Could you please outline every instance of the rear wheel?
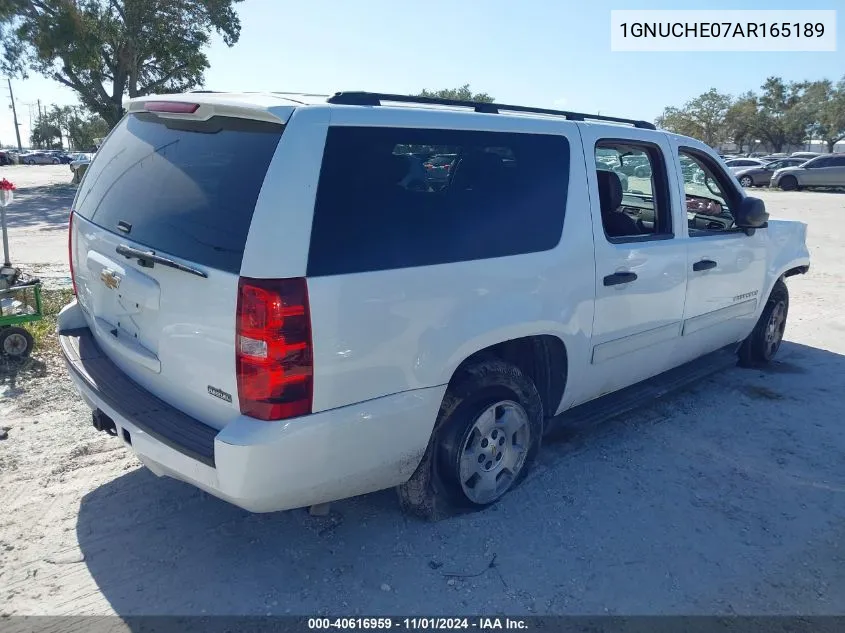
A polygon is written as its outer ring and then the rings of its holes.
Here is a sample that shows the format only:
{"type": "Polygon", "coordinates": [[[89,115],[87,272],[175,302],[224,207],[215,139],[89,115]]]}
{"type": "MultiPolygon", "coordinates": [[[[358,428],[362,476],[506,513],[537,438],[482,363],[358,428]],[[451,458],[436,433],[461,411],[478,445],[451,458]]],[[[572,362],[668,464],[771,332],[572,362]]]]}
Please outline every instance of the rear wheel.
{"type": "Polygon", "coordinates": [[[764,309],[754,329],[742,344],[738,352],[740,365],[747,367],[757,367],[768,364],[776,354],[782,342],[788,313],[789,299],[787,285],[781,280],[777,280],[764,309]]]}
{"type": "Polygon", "coordinates": [[[794,191],[799,188],[797,179],[793,176],[784,176],[780,181],[779,185],[782,190],[789,191],[794,191]]]}
{"type": "Polygon", "coordinates": [[[26,330],[19,327],[8,327],[0,330],[0,353],[6,356],[14,358],[23,358],[28,356],[32,350],[33,346],[33,336],[26,330]]]}
{"type": "Polygon", "coordinates": [[[740,178],[739,183],[745,188],[749,188],[754,186],[754,182],[752,177],[748,176],[742,176],[744,177],[740,178]]]}
{"type": "Polygon", "coordinates": [[[404,510],[429,520],[436,520],[463,511],[472,511],[493,504],[522,481],[539,450],[543,429],[543,406],[536,387],[517,367],[498,360],[489,360],[467,367],[453,381],[445,395],[429,446],[423,459],[411,479],[398,488],[400,502],[404,510]]]}

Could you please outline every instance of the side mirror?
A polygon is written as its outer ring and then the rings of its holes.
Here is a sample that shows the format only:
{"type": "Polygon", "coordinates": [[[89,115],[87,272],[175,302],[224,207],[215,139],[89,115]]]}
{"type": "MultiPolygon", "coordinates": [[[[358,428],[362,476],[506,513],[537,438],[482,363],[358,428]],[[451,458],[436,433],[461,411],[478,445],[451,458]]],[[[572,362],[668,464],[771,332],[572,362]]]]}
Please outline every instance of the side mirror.
{"type": "Polygon", "coordinates": [[[768,221],[769,215],[766,211],[764,202],[760,199],[752,197],[744,197],[741,201],[738,207],[734,212],[735,223],[737,227],[751,230],[764,227],[768,221]]]}

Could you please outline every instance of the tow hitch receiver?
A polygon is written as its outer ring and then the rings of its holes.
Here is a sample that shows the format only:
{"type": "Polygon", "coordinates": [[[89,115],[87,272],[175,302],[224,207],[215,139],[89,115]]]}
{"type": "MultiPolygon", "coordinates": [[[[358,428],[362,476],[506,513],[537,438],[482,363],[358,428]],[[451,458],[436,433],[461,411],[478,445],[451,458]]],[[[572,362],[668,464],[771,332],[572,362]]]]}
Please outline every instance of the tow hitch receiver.
{"type": "Polygon", "coordinates": [[[112,436],[116,436],[117,434],[116,426],[113,420],[100,410],[98,409],[92,412],[92,422],[95,429],[102,431],[112,436]]]}

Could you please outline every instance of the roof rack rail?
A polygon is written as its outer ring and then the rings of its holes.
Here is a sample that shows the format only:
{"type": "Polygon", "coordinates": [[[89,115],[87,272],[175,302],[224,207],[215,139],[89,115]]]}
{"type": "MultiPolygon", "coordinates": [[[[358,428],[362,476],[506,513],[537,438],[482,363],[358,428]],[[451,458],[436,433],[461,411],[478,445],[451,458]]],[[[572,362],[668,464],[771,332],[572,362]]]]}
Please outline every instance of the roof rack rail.
{"type": "Polygon", "coordinates": [[[489,103],[440,98],[357,91],[336,92],[326,103],[344,105],[379,106],[384,102],[407,103],[472,108],[475,112],[497,114],[503,111],[532,113],[564,117],[569,120],[578,121],[604,121],[631,125],[637,128],[655,130],[655,125],[650,122],[616,117],[551,109],[495,103],[489,103]]]}

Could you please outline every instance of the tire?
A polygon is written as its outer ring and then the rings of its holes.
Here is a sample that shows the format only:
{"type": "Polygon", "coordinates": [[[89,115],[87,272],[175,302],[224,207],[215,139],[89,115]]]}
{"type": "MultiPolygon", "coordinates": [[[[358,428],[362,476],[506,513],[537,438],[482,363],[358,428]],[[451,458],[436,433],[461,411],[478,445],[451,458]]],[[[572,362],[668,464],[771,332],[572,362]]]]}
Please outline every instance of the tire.
{"type": "Polygon", "coordinates": [[[476,510],[492,505],[523,480],[539,451],[543,432],[543,405],[535,385],[515,366],[493,358],[469,366],[454,377],[443,399],[433,433],[423,459],[408,482],[397,488],[402,509],[421,518],[434,521],[463,512],[476,510]]]}
{"type": "Polygon", "coordinates": [[[782,342],[788,313],[789,301],[788,289],[783,280],[778,280],[773,288],[762,313],[752,332],[743,342],[738,350],[739,364],[744,367],[759,367],[767,365],[775,356],[782,342]]]}
{"type": "Polygon", "coordinates": [[[752,177],[748,176],[743,176],[739,181],[740,185],[744,187],[745,188],[750,188],[754,186],[754,182],[752,177]]]}
{"type": "Polygon", "coordinates": [[[634,171],[634,176],[640,178],[646,178],[650,177],[651,173],[651,169],[646,166],[637,166],[634,171]]]}
{"type": "Polygon", "coordinates": [[[782,190],[787,191],[795,191],[799,189],[798,183],[797,179],[793,176],[786,175],[780,179],[779,186],[782,190]]]}
{"type": "Polygon", "coordinates": [[[34,342],[32,335],[25,329],[18,327],[8,327],[0,330],[0,354],[12,358],[23,358],[28,357],[32,350],[34,342]]]}

